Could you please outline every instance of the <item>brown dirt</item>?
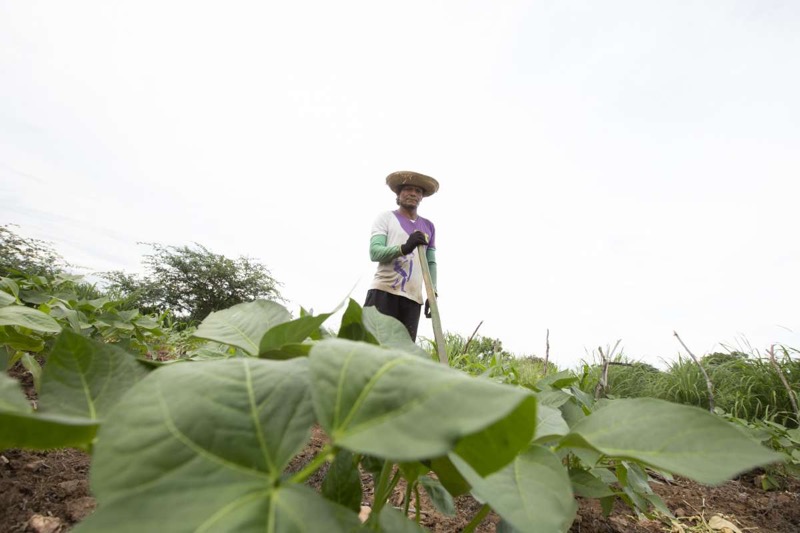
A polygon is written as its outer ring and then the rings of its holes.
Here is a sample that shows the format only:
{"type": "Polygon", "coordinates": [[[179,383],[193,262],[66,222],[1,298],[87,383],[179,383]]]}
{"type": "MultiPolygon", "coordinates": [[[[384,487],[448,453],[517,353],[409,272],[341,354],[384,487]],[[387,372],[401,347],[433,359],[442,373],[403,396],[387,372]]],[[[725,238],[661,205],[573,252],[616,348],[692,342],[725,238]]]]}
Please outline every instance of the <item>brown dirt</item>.
{"type": "MultiPolygon", "coordinates": [[[[713,531],[703,525],[717,514],[745,531],[756,531],[760,533],[795,533],[800,531],[800,480],[789,480],[785,490],[767,492],[758,487],[755,474],[750,474],[717,487],[707,487],[681,478],[653,483],[653,487],[676,517],[677,527],[666,520],[637,520],[630,509],[619,502],[609,517],[604,517],[597,501],[579,499],[579,514],[569,531],[573,533],[637,533],[713,531]]],[[[0,533],[63,533],[93,511],[95,504],[88,487],[89,456],[78,450],[60,450],[45,452],[7,450],[0,452],[0,533]]],[[[445,533],[460,531],[482,507],[469,495],[456,498],[456,517],[449,517],[438,513],[422,490],[421,523],[431,531],[445,533]]],[[[326,436],[316,427],[308,446],[292,462],[287,470],[294,473],[304,465],[324,446],[326,436]]],[[[500,518],[491,512],[477,529],[479,533],[493,532],[500,518]]],[[[372,504],[371,477],[366,473],[362,477],[364,492],[362,505],[368,507],[372,504]]],[[[405,487],[401,484],[392,496],[392,504],[401,508],[405,487]]],[[[320,488],[325,472],[323,468],[308,480],[308,485],[320,488]]],[[[34,396],[29,378],[20,372],[16,377],[22,380],[30,398],[34,396]]]]}

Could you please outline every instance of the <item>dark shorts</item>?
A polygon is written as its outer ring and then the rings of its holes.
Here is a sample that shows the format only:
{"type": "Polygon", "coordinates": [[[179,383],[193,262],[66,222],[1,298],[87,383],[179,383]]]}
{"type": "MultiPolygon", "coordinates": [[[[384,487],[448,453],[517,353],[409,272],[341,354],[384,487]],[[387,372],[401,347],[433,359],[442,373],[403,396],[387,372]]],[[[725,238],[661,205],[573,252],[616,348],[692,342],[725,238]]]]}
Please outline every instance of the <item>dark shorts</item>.
{"type": "Polygon", "coordinates": [[[375,306],[380,313],[396,318],[406,327],[412,340],[416,341],[417,330],[421,312],[421,305],[414,301],[405,297],[396,295],[377,289],[369,289],[365,300],[364,307],[371,306],[375,306]]]}

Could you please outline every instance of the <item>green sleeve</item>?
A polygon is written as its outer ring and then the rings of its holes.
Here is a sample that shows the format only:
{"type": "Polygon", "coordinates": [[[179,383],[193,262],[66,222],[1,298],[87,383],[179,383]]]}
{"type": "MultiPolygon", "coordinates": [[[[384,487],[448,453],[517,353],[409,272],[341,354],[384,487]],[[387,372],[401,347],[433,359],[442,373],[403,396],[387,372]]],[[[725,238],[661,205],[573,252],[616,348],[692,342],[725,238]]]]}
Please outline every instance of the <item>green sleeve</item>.
{"type": "Polygon", "coordinates": [[[432,283],[434,288],[434,292],[438,293],[437,288],[437,271],[435,253],[435,248],[427,248],[426,253],[426,257],[429,267],[430,274],[432,283]]]}
{"type": "Polygon", "coordinates": [[[399,245],[393,246],[386,246],[387,235],[374,235],[370,241],[370,261],[382,263],[388,262],[395,258],[400,257],[402,253],[399,245]]]}

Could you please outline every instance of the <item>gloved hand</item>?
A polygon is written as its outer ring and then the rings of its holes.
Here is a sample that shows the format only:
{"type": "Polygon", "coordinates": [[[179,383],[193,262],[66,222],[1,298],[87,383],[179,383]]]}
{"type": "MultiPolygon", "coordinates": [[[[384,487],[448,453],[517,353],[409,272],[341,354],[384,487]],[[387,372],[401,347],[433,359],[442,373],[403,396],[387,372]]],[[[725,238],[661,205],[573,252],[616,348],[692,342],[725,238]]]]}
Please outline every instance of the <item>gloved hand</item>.
{"type": "MultiPolygon", "coordinates": [[[[424,316],[429,319],[433,317],[432,316],[430,306],[430,301],[426,298],[424,309],[424,316]]],[[[436,298],[438,299],[438,293],[434,293],[436,298]]]]}
{"type": "Polygon", "coordinates": [[[419,231],[414,231],[409,237],[405,244],[401,245],[401,251],[403,255],[407,255],[411,253],[418,245],[423,244],[427,244],[427,237],[423,232],[419,231]]]}

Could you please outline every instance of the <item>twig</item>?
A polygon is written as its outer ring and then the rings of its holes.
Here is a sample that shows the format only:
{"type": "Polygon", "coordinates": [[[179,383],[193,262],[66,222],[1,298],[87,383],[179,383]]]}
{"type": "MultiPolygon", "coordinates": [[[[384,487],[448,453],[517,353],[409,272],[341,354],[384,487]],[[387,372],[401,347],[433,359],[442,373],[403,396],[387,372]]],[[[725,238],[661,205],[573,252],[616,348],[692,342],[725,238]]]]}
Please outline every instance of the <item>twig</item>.
{"type": "Polygon", "coordinates": [[[550,344],[549,343],[549,329],[548,327],[546,334],[546,354],[544,364],[544,369],[543,376],[546,376],[548,371],[549,361],[550,344]]]}
{"type": "Polygon", "coordinates": [[[603,352],[602,348],[598,347],[599,352],[603,363],[601,375],[595,389],[595,399],[599,399],[601,395],[606,396],[608,375],[609,360],[603,352]]]}
{"type": "MultiPolygon", "coordinates": [[[[792,390],[781,368],[777,362],[774,353],[774,345],[772,345],[769,350],[770,360],[783,384],[786,389],[795,414],[796,420],[800,420],[800,413],[795,395],[797,394],[792,390]]],[[[788,357],[788,353],[784,348],[785,355],[788,357]]]]}
{"type": "Polygon", "coordinates": [[[682,340],[675,330],[673,333],[683,347],[691,357],[698,366],[702,373],[705,378],[707,387],[709,402],[709,410],[712,414],[714,411],[714,404],[713,385],[708,374],[705,369],[700,363],[699,361],[682,340]]]}
{"type": "Polygon", "coordinates": [[[483,321],[481,320],[467,341],[462,352],[462,355],[467,353],[467,352],[469,345],[473,339],[481,325],[482,325],[483,321]]]}
{"type": "Polygon", "coordinates": [[[608,372],[612,357],[621,343],[621,339],[618,339],[614,346],[609,352],[607,356],[603,353],[602,347],[597,347],[603,362],[601,377],[595,390],[595,399],[599,399],[600,395],[607,396],[608,386],[608,372]]]}

